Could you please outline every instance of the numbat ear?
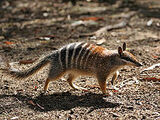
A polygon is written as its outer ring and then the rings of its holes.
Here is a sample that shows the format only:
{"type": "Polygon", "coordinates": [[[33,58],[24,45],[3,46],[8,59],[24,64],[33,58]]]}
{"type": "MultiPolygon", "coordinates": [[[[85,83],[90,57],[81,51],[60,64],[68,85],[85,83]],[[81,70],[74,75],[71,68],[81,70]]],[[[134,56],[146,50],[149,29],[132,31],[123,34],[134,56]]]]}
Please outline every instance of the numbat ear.
{"type": "Polygon", "coordinates": [[[120,56],[121,56],[123,52],[121,47],[118,47],[118,52],[120,56]]]}
{"type": "Polygon", "coordinates": [[[123,51],[127,50],[126,49],[126,43],[124,41],[123,46],[123,51]]]}

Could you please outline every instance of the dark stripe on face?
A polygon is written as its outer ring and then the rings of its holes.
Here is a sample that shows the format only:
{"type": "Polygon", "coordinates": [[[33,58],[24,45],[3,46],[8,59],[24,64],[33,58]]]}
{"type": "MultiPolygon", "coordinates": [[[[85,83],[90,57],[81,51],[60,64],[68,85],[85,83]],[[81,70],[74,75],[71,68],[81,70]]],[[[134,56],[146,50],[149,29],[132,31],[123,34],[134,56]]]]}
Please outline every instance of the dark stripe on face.
{"type": "Polygon", "coordinates": [[[137,62],[128,57],[120,57],[123,59],[127,61],[132,62],[136,64],[137,64],[137,62]]]}

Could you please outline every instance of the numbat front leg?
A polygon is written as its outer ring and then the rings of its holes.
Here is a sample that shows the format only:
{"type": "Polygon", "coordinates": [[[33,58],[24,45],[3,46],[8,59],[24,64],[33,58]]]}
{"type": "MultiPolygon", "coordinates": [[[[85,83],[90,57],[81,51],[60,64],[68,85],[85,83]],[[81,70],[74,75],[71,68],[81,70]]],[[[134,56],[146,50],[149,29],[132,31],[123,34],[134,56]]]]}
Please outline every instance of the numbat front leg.
{"type": "Polygon", "coordinates": [[[116,79],[117,80],[119,73],[120,72],[116,71],[113,76],[111,82],[111,83],[114,87],[115,84],[116,79]]]}

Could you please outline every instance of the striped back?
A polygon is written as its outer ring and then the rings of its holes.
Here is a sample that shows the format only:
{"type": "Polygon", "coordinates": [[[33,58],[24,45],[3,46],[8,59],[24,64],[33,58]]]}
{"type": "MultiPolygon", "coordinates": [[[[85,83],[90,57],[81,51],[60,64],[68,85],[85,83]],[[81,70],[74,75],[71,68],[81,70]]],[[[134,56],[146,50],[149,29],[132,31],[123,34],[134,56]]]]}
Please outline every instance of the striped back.
{"type": "Polygon", "coordinates": [[[96,57],[102,54],[105,49],[105,48],[98,46],[96,46],[92,44],[81,42],[75,42],[77,43],[72,43],[65,46],[64,46],[58,50],[59,56],[59,61],[62,68],[62,69],[66,70],[67,69],[73,69],[71,68],[80,69],[86,69],[88,68],[90,64],[88,63],[93,63],[93,65],[96,60],[98,58],[96,57]]]}

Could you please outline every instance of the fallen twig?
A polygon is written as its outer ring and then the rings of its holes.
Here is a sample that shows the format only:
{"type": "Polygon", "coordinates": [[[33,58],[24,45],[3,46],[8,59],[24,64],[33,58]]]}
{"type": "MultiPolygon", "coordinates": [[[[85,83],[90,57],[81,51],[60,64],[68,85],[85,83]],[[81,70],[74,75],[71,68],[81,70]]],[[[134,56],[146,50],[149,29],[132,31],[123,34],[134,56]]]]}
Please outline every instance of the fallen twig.
{"type": "Polygon", "coordinates": [[[130,18],[135,15],[136,12],[132,11],[134,12],[130,12],[127,14],[123,14],[120,16],[118,16],[124,18],[124,20],[119,23],[112,25],[107,25],[94,32],[85,34],[81,34],[80,37],[94,36],[94,35],[98,37],[103,34],[107,32],[108,31],[115,29],[119,29],[128,26],[126,25],[130,26],[128,23],[130,18]]]}
{"type": "Polygon", "coordinates": [[[114,25],[106,25],[106,26],[101,28],[95,32],[93,33],[97,36],[100,36],[101,35],[107,31],[114,29],[121,28],[125,27],[126,26],[128,22],[127,21],[123,21],[119,23],[114,25]]]}
{"type": "Polygon", "coordinates": [[[142,70],[141,73],[145,71],[151,70],[155,68],[155,67],[159,67],[160,65],[160,63],[156,63],[158,64],[155,64],[149,67],[142,70]]]}
{"type": "Polygon", "coordinates": [[[124,18],[128,19],[135,15],[137,13],[134,11],[133,11],[126,13],[116,14],[111,16],[112,20],[114,18],[124,18]]]}
{"type": "Polygon", "coordinates": [[[156,82],[160,82],[160,78],[152,77],[148,78],[147,76],[147,78],[143,78],[144,81],[151,81],[156,82]]]}
{"type": "Polygon", "coordinates": [[[112,30],[113,29],[123,28],[123,27],[127,26],[128,22],[125,20],[117,24],[113,25],[107,25],[104,27],[103,27],[96,31],[92,33],[81,34],[80,37],[94,36],[94,35],[98,37],[103,34],[107,32],[108,31],[112,30]]]}
{"type": "Polygon", "coordinates": [[[121,88],[127,85],[138,84],[139,84],[139,80],[135,77],[131,78],[133,79],[128,79],[124,81],[119,84],[115,85],[118,86],[121,88]]]}
{"type": "Polygon", "coordinates": [[[95,21],[104,20],[104,18],[102,17],[85,17],[80,19],[84,21],[89,21],[90,20],[95,21]]]}
{"type": "Polygon", "coordinates": [[[72,27],[75,27],[81,25],[86,25],[84,26],[90,25],[94,25],[98,24],[98,23],[92,20],[85,21],[79,20],[80,21],[76,21],[71,24],[72,27]]]}
{"type": "Polygon", "coordinates": [[[44,110],[44,107],[40,106],[38,103],[34,103],[32,100],[30,100],[27,102],[31,105],[36,106],[43,110],[44,110]]]}
{"type": "Polygon", "coordinates": [[[23,60],[19,61],[19,64],[30,64],[34,63],[37,59],[31,60],[33,59],[29,59],[27,60],[23,60]]]}
{"type": "MultiPolygon", "coordinates": [[[[87,85],[87,87],[92,88],[96,88],[100,89],[100,86],[98,85],[87,85]]],[[[106,88],[106,89],[111,91],[114,92],[114,93],[119,92],[119,91],[113,88],[106,88]]]]}
{"type": "Polygon", "coordinates": [[[37,102],[36,104],[40,109],[44,110],[44,107],[40,106],[37,102]]]}

